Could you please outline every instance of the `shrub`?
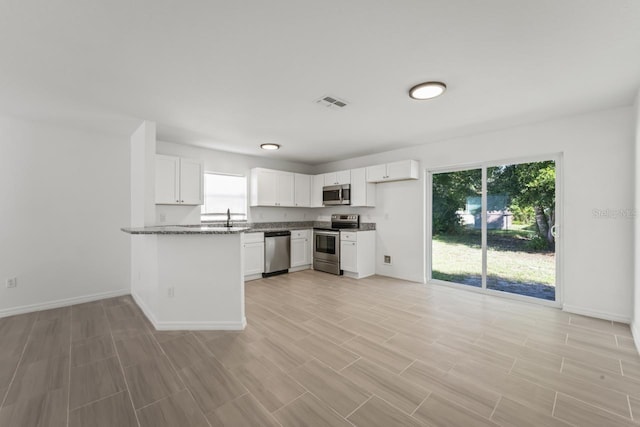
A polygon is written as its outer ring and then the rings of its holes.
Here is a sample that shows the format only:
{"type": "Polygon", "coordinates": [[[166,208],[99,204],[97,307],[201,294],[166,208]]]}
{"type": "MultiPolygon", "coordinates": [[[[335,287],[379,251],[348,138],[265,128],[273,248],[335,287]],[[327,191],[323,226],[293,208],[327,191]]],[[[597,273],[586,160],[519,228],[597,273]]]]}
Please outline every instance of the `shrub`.
{"type": "Polygon", "coordinates": [[[527,249],[533,251],[545,251],[549,249],[549,244],[547,240],[543,237],[537,234],[531,238],[526,244],[527,249]]]}

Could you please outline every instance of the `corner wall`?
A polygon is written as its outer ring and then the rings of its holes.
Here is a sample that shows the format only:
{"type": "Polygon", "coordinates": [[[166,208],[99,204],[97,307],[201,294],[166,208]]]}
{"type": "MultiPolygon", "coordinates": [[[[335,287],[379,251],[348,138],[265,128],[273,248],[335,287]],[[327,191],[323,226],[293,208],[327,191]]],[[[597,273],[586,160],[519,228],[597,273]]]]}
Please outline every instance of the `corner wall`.
{"type": "MultiPolygon", "coordinates": [[[[376,274],[421,282],[425,281],[427,252],[425,241],[425,170],[471,165],[487,161],[509,160],[563,152],[563,185],[564,219],[560,229],[563,247],[563,303],[566,310],[601,318],[629,322],[632,316],[634,263],[633,254],[633,221],[630,216],[596,215],[595,211],[628,212],[634,207],[634,132],[637,114],[632,107],[624,107],[459,138],[321,165],[313,172],[320,173],[366,166],[411,158],[420,161],[421,175],[419,181],[404,181],[377,184],[377,207],[357,209],[364,221],[377,222],[376,274]],[[385,265],[382,258],[386,254],[392,256],[393,265],[385,265]]],[[[329,215],[336,210],[326,208],[318,211],[320,215],[329,215]]]]}
{"type": "Polygon", "coordinates": [[[634,146],[635,150],[635,171],[634,182],[635,200],[634,211],[635,215],[634,228],[634,284],[633,307],[633,318],[631,324],[631,328],[637,350],[640,349],[640,169],[640,89],[635,102],[635,142],[634,146]]]}
{"type": "Polygon", "coordinates": [[[41,309],[81,302],[129,292],[129,237],[119,229],[129,224],[129,141],[127,137],[117,137],[54,126],[38,122],[0,116],[0,243],[0,317],[41,309]],[[17,276],[18,287],[6,289],[5,280],[17,276]]]}

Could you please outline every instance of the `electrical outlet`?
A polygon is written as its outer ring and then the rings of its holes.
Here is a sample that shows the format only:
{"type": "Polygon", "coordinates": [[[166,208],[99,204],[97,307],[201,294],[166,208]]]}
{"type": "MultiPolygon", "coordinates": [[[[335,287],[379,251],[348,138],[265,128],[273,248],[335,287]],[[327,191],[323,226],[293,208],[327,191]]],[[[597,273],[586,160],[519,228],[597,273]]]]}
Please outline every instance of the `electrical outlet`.
{"type": "Polygon", "coordinates": [[[17,278],[15,277],[11,278],[8,278],[6,281],[6,287],[9,288],[13,288],[17,287],[17,278]]]}
{"type": "Polygon", "coordinates": [[[174,289],[175,288],[171,287],[169,288],[168,289],[168,297],[173,298],[174,296],[174,289]]]}
{"type": "Polygon", "coordinates": [[[166,215],[165,213],[161,213],[160,215],[159,213],[159,222],[163,223],[166,222],[166,215]]]}
{"type": "Polygon", "coordinates": [[[389,255],[384,255],[384,263],[390,265],[392,264],[391,260],[391,256],[389,255]]]}

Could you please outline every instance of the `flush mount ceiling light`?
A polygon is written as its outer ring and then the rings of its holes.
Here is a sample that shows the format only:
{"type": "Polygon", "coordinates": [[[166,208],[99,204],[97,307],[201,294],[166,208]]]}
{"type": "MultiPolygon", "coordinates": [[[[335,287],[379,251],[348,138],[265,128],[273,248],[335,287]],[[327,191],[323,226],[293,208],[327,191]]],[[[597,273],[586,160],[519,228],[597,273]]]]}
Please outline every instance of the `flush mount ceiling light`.
{"type": "Polygon", "coordinates": [[[260,144],[260,148],[264,150],[277,150],[281,147],[280,146],[279,144],[271,143],[260,144]]]}
{"type": "Polygon", "coordinates": [[[434,98],[444,93],[446,89],[446,84],[439,82],[434,81],[430,82],[421,83],[412,87],[409,91],[410,97],[417,100],[424,100],[434,98]]]}

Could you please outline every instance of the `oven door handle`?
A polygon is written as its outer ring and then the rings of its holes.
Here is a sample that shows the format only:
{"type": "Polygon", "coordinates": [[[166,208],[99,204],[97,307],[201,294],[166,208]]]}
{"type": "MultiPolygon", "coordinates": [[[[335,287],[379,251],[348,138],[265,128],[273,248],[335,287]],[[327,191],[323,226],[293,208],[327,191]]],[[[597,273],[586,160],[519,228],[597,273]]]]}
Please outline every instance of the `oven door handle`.
{"type": "Polygon", "coordinates": [[[331,232],[315,231],[315,235],[332,236],[334,236],[338,237],[339,236],[339,232],[331,232]]]}

